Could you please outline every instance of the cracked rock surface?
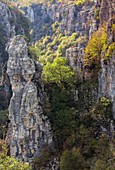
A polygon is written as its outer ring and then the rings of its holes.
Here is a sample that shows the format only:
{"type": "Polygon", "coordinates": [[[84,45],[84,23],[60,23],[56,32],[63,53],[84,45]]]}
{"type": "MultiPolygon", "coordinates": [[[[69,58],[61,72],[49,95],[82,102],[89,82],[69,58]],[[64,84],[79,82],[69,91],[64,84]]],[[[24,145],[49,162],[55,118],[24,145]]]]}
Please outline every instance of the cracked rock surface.
{"type": "MultiPolygon", "coordinates": [[[[36,87],[36,86],[32,80],[35,75],[35,65],[33,61],[28,57],[28,51],[26,42],[23,38],[22,36],[17,36],[10,40],[11,41],[8,48],[9,57],[7,65],[7,72],[9,76],[12,87],[13,94],[10,102],[9,111],[10,124],[8,133],[7,138],[10,138],[10,144],[9,142],[10,148],[11,156],[15,157],[22,161],[24,161],[31,162],[34,157],[36,154],[40,154],[40,150],[44,144],[51,144],[52,140],[50,129],[50,125],[48,121],[46,116],[43,115],[43,110],[41,104],[41,98],[38,94],[42,95],[41,87],[36,87]],[[39,89],[39,94],[38,92],[39,89]]],[[[42,89],[43,91],[43,86],[42,89]]]]}

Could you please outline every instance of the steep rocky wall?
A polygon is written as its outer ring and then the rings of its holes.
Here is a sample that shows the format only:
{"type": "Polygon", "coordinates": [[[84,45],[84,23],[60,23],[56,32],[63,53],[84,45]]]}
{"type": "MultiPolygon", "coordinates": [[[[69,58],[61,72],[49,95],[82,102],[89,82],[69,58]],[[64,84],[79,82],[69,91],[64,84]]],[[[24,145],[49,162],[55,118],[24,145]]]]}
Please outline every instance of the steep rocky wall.
{"type": "Polygon", "coordinates": [[[9,9],[7,5],[1,2],[0,3],[0,110],[3,110],[8,108],[9,101],[10,97],[10,86],[8,78],[6,75],[5,71],[6,69],[6,64],[5,64],[7,61],[8,57],[7,53],[5,49],[6,49],[7,43],[9,41],[10,37],[13,37],[14,35],[12,29],[13,31],[13,28],[10,23],[10,19],[12,15],[11,16],[11,11],[9,9]]]}
{"type": "MultiPolygon", "coordinates": [[[[102,53],[101,66],[101,67],[98,78],[98,97],[102,97],[104,96],[111,100],[111,101],[113,105],[113,116],[115,120],[115,54],[113,51],[112,56],[109,61],[104,61],[103,58],[105,58],[106,52],[105,50],[105,53],[102,53]]],[[[111,43],[115,42],[115,36],[113,31],[112,30],[112,26],[115,22],[114,18],[115,12],[115,1],[113,0],[97,0],[95,4],[95,8],[99,10],[99,14],[100,22],[96,24],[94,15],[92,18],[92,25],[90,25],[89,34],[88,32],[89,38],[90,38],[93,32],[97,30],[98,29],[98,25],[104,25],[102,24],[106,22],[107,24],[107,29],[108,45],[113,44],[111,43]]],[[[84,54],[84,50],[86,43],[83,44],[79,44],[78,47],[73,47],[69,49],[66,50],[66,57],[68,60],[70,67],[74,70],[75,70],[79,78],[81,78],[81,80],[89,78],[91,78],[90,75],[91,75],[91,71],[90,69],[88,70],[84,69],[83,58],[84,54]]]]}
{"type": "MultiPolygon", "coordinates": [[[[104,56],[105,58],[106,52],[102,54],[101,67],[101,69],[99,75],[99,89],[98,91],[99,97],[105,96],[111,100],[113,107],[112,105],[113,111],[113,116],[115,120],[115,51],[113,51],[109,60],[107,61],[103,61],[104,56]]],[[[115,42],[115,36],[113,31],[112,30],[112,26],[115,22],[114,16],[115,14],[115,10],[114,12],[115,6],[115,0],[102,0],[101,2],[100,19],[102,25],[105,22],[107,22],[107,29],[108,41],[108,45],[113,44],[111,43],[115,42]]]]}
{"type": "MultiPolygon", "coordinates": [[[[28,24],[26,20],[27,20],[18,9],[13,7],[13,6],[11,7],[6,4],[2,2],[0,2],[0,66],[7,61],[8,57],[8,56],[5,49],[7,45],[8,41],[9,43],[10,38],[12,38],[16,35],[23,35],[27,33],[29,31],[24,29],[27,27],[28,27],[28,24]],[[26,24],[26,27],[25,26],[26,24]]],[[[1,75],[1,66],[0,68],[0,77],[1,75]]]]}
{"type": "Polygon", "coordinates": [[[75,48],[70,48],[66,50],[66,57],[68,61],[70,67],[77,73],[77,77],[82,80],[83,80],[84,76],[83,67],[83,52],[84,48],[74,47],[75,48]]]}
{"type": "Polygon", "coordinates": [[[10,102],[9,110],[9,114],[10,122],[9,131],[7,137],[7,142],[9,137],[9,141],[11,156],[15,157],[22,161],[32,162],[31,161],[35,155],[36,156],[40,154],[40,151],[44,143],[50,145],[52,141],[51,133],[50,130],[50,126],[46,116],[43,115],[42,103],[44,94],[43,83],[39,84],[37,88],[33,80],[33,78],[38,75],[38,82],[40,78],[40,72],[36,76],[35,70],[35,65],[34,63],[28,56],[27,44],[26,43],[22,36],[15,36],[11,41],[8,48],[9,57],[7,67],[7,72],[9,76],[11,85],[12,87],[13,95],[10,102]]]}
{"type": "Polygon", "coordinates": [[[13,38],[14,36],[19,34],[22,35],[26,33],[27,36],[28,32],[28,25],[27,18],[24,17],[20,11],[12,6],[12,7],[2,2],[0,2],[0,102],[0,110],[3,110],[8,108],[9,101],[11,94],[9,79],[6,73],[7,63],[6,65],[8,58],[7,50],[7,45],[10,40],[10,38],[13,38]]]}
{"type": "Polygon", "coordinates": [[[113,105],[113,115],[115,120],[115,53],[114,53],[112,58],[109,61],[105,62],[102,60],[101,63],[101,70],[99,76],[99,87],[98,91],[99,97],[105,96],[106,97],[110,99],[113,105]]]}
{"type": "MultiPolygon", "coordinates": [[[[10,37],[10,33],[11,27],[9,20],[9,19],[11,15],[10,11],[7,5],[6,5],[1,2],[0,3],[0,67],[7,59],[7,53],[6,55],[5,50],[6,44],[10,37]]],[[[0,68],[0,75],[1,73],[1,66],[0,68]]]]}
{"type": "Polygon", "coordinates": [[[89,36],[89,31],[90,33],[90,35],[93,31],[97,30],[98,22],[96,19],[94,21],[94,12],[92,8],[94,6],[94,2],[90,2],[85,5],[75,6],[77,5],[72,4],[60,3],[56,3],[52,5],[49,7],[44,5],[38,4],[34,4],[28,7],[22,8],[23,11],[24,9],[25,14],[31,21],[31,28],[32,40],[35,41],[38,39],[39,39],[45,35],[52,35],[53,31],[52,30],[52,24],[56,22],[57,20],[60,24],[60,28],[61,32],[65,35],[70,35],[74,32],[76,32],[80,35],[85,35],[89,36]]]}

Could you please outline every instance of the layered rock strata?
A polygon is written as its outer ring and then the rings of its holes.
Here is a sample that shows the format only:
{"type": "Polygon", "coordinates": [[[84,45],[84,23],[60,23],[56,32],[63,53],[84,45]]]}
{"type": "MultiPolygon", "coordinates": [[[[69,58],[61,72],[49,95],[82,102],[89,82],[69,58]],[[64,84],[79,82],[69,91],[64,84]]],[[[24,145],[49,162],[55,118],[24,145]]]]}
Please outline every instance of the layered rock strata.
{"type": "MultiPolygon", "coordinates": [[[[50,126],[46,116],[43,115],[42,103],[43,93],[43,83],[38,85],[36,88],[36,84],[33,80],[37,73],[35,73],[36,71],[35,64],[28,56],[28,52],[27,45],[25,41],[22,36],[17,36],[10,40],[10,41],[8,49],[9,57],[7,65],[7,72],[9,76],[12,89],[13,93],[12,97],[10,101],[9,112],[10,126],[8,136],[6,136],[10,138],[10,144],[9,142],[10,148],[11,156],[15,157],[22,161],[24,161],[31,162],[34,157],[40,154],[40,151],[43,145],[46,144],[50,145],[52,141],[52,139],[50,131],[50,126]]],[[[38,83],[40,78],[40,73],[38,73],[38,83]]]]}

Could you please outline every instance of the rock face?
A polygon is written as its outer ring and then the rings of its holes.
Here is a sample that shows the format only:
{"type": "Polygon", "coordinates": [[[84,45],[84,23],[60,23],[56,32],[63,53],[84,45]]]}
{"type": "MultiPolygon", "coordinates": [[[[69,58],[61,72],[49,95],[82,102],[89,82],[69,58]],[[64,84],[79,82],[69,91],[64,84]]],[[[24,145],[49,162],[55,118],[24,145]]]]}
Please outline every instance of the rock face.
{"type": "Polygon", "coordinates": [[[83,67],[83,51],[84,49],[83,48],[75,47],[74,48],[70,48],[66,50],[66,57],[69,63],[69,66],[77,73],[77,77],[79,77],[79,79],[83,80],[84,76],[83,67]]]}
{"type": "Polygon", "coordinates": [[[107,61],[105,64],[104,61],[101,61],[101,71],[99,75],[99,93],[98,91],[99,97],[100,97],[104,96],[110,99],[113,105],[113,116],[115,120],[115,54],[114,52],[112,59],[111,57],[110,61],[107,61]]]}
{"type": "MultiPolygon", "coordinates": [[[[105,54],[102,54],[101,66],[101,70],[99,76],[99,89],[98,91],[99,97],[105,96],[111,100],[113,107],[112,105],[113,111],[113,116],[115,120],[115,51],[112,52],[111,56],[110,60],[109,60],[105,62],[104,63],[103,58],[105,54]]],[[[112,26],[114,22],[114,17],[115,1],[113,0],[110,1],[108,0],[105,1],[103,0],[101,2],[101,9],[100,14],[101,24],[105,22],[106,20],[107,24],[107,28],[108,42],[109,45],[113,43],[115,40],[114,32],[112,30],[112,26]],[[108,3],[108,7],[107,5],[108,3]]]]}
{"type": "MultiPolygon", "coordinates": [[[[52,139],[50,131],[50,126],[46,116],[43,115],[42,102],[41,102],[44,94],[43,93],[43,83],[41,84],[37,87],[36,86],[32,80],[36,75],[37,73],[35,75],[35,65],[34,63],[28,56],[27,44],[26,43],[22,36],[15,36],[11,41],[8,49],[9,57],[7,65],[7,72],[9,76],[12,87],[13,94],[10,103],[9,109],[10,127],[10,134],[11,132],[10,141],[10,148],[11,156],[18,158],[20,160],[30,162],[36,154],[40,154],[40,149],[42,148],[43,144],[51,144],[52,140],[52,139]]],[[[38,78],[39,77],[40,73],[38,73],[38,78]]]]}
{"type": "Polygon", "coordinates": [[[8,108],[8,106],[10,98],[10,87],[9,83],[8,78],[6,75],[5,69],[6,71],[6,67],[5,63],[7,62],[8,57],[7,53],[5,49],[8,41],[9,41],[10,37],[14,35],[11,33],[12,27],[9,21],[11,16],[11,13],[7,5],[1,2],[0,3],[0,110],[3,110],[8,108]]]}
{"type": "Polygon", "coordinates": [[[13,8],[9,8],[9,6],[1,2],[0,3],[0,101],[1,99],[0,106],[0,110],[2,109],[6,109],[8,108],[9,100],[11,96],[10,95],[11,91],[10,89],[10,85],[7,74],[6,73],[6,64],[8,59],[8,55],[6,50],[8,42],[10,41],[10,38],[12,38],[16,35],[20,34],[20,35],[24,34],[24,32],[28,33],[27,27],[29,27],[26,20],[28,19],[23,16],[22,16],[21,12],[18,11],[13,8]],[[23,23],[22,21],[23,19],[23,23]],[[25,29],[26,27],[26,31],[25,29]]]}
{"type": "MultiPolygon", "coordinates": [[[[5,51],[5,48],[6,44],[10,37],[10,33],[11,27],[9,22],[9,18],[11,14],[9,10],[7,5],[6,5],[1,2],[0,3],[0,64],[1,66],[3,62],[4,63],[7,59],[7,55],[5,51]]],[[[1,73],[1,67],[0,69],[0,75],[1,73]]]]}
{"type": "Polygon", "coordinates": [[[108,21],[108,19],[110,19],[113,15],[114,17],[115,10],[114,12],[115,4],[115,0],[101,0],[102,1],[99,0],[97,1],[100,1],[100,25],[103,24],[103,23],[108,21]]]}
{"type": "Polygon", "coordinates": [[[32,41],[35,41],[46,35],[53,35],[52,24],[56,22],[56,21],[59,22],[61,32],[65,35],[70,35],[74,32],[76,32],[80,35],[89,35],[89,31],[90,29],[90,34],[97,29],[97,26],[98,24],[96,20],[94,20],[94,13],[92,9],[92,7],[94,4],[94,2],[90,2],[85,5],[81,6],[77,6],[73,4],[57,3],[54,4],[49,7],[44,5],[38,4],[34,4],[28,7],[22,8],[23,11],[24,9],[25,14],[31,21],[31,27],[32,33],[31,31],[32,37],[32,41]],[[93,23],[90,22],[93,20],[93,23]]]}
{"type": "MultiPolygon", "coordinates": [[[[1,2],[0,3],[0,65],[2,65],[2,63],[6,62],[8,58],[7,54],[5,50],[6,47],[8,42],[9,42],[10,38],[13,38],[14,36],[19,34],[22,35],[27,32],[29,31],[27,30],[25,30],[25,24],[28,28],[27,21],[25,20],[27,20],[18,9],[12,8],[12,9],[7,5],[1,2]]],[[[0,77],[1,75],[1,66],[0,68],[0,77]]]]}

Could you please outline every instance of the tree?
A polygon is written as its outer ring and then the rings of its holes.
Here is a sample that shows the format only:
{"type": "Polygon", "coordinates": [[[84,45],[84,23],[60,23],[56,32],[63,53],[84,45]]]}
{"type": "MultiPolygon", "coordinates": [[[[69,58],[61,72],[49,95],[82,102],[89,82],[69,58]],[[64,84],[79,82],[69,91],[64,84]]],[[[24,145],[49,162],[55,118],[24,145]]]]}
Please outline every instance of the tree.
{"type": "Polygon", "coordinates": [[[106,28],[104,25],[101,29],[100,27],[99,30],[93,33],[93,34],[87,45],[85,50],[84,61],[85,66],[90,66],[90,67],[94,66],[95,67],[99,67],[100,63],[101,55],[102,51],[104,51],[106,49],[107,45],[107,37],[106,28]]]}
{"type": "Polygon", "coordinates": [[[67,62],[65,58],[59,57],[61,58],[55,58],[53,63],[49,63],[49,62],[44,66],[42,76],[43,80],[47,83],[56,84],[59,86],[64,86],[65,84],[72,85],[74,83],[75,79],[74,80],[75,74],[67,64],[67,62]]]}
{"type": "Polygon", "coordinates": [[[61,158],[61,162],[60,169],[63,170],[83,170],[85,168],[84,164],[85,166],[85,162],[83,157],[81,153],[79,148],[75,148],[75,146],[73,149],[69,151],[70,150],[65,150],[62,155],[61,158]]]}

